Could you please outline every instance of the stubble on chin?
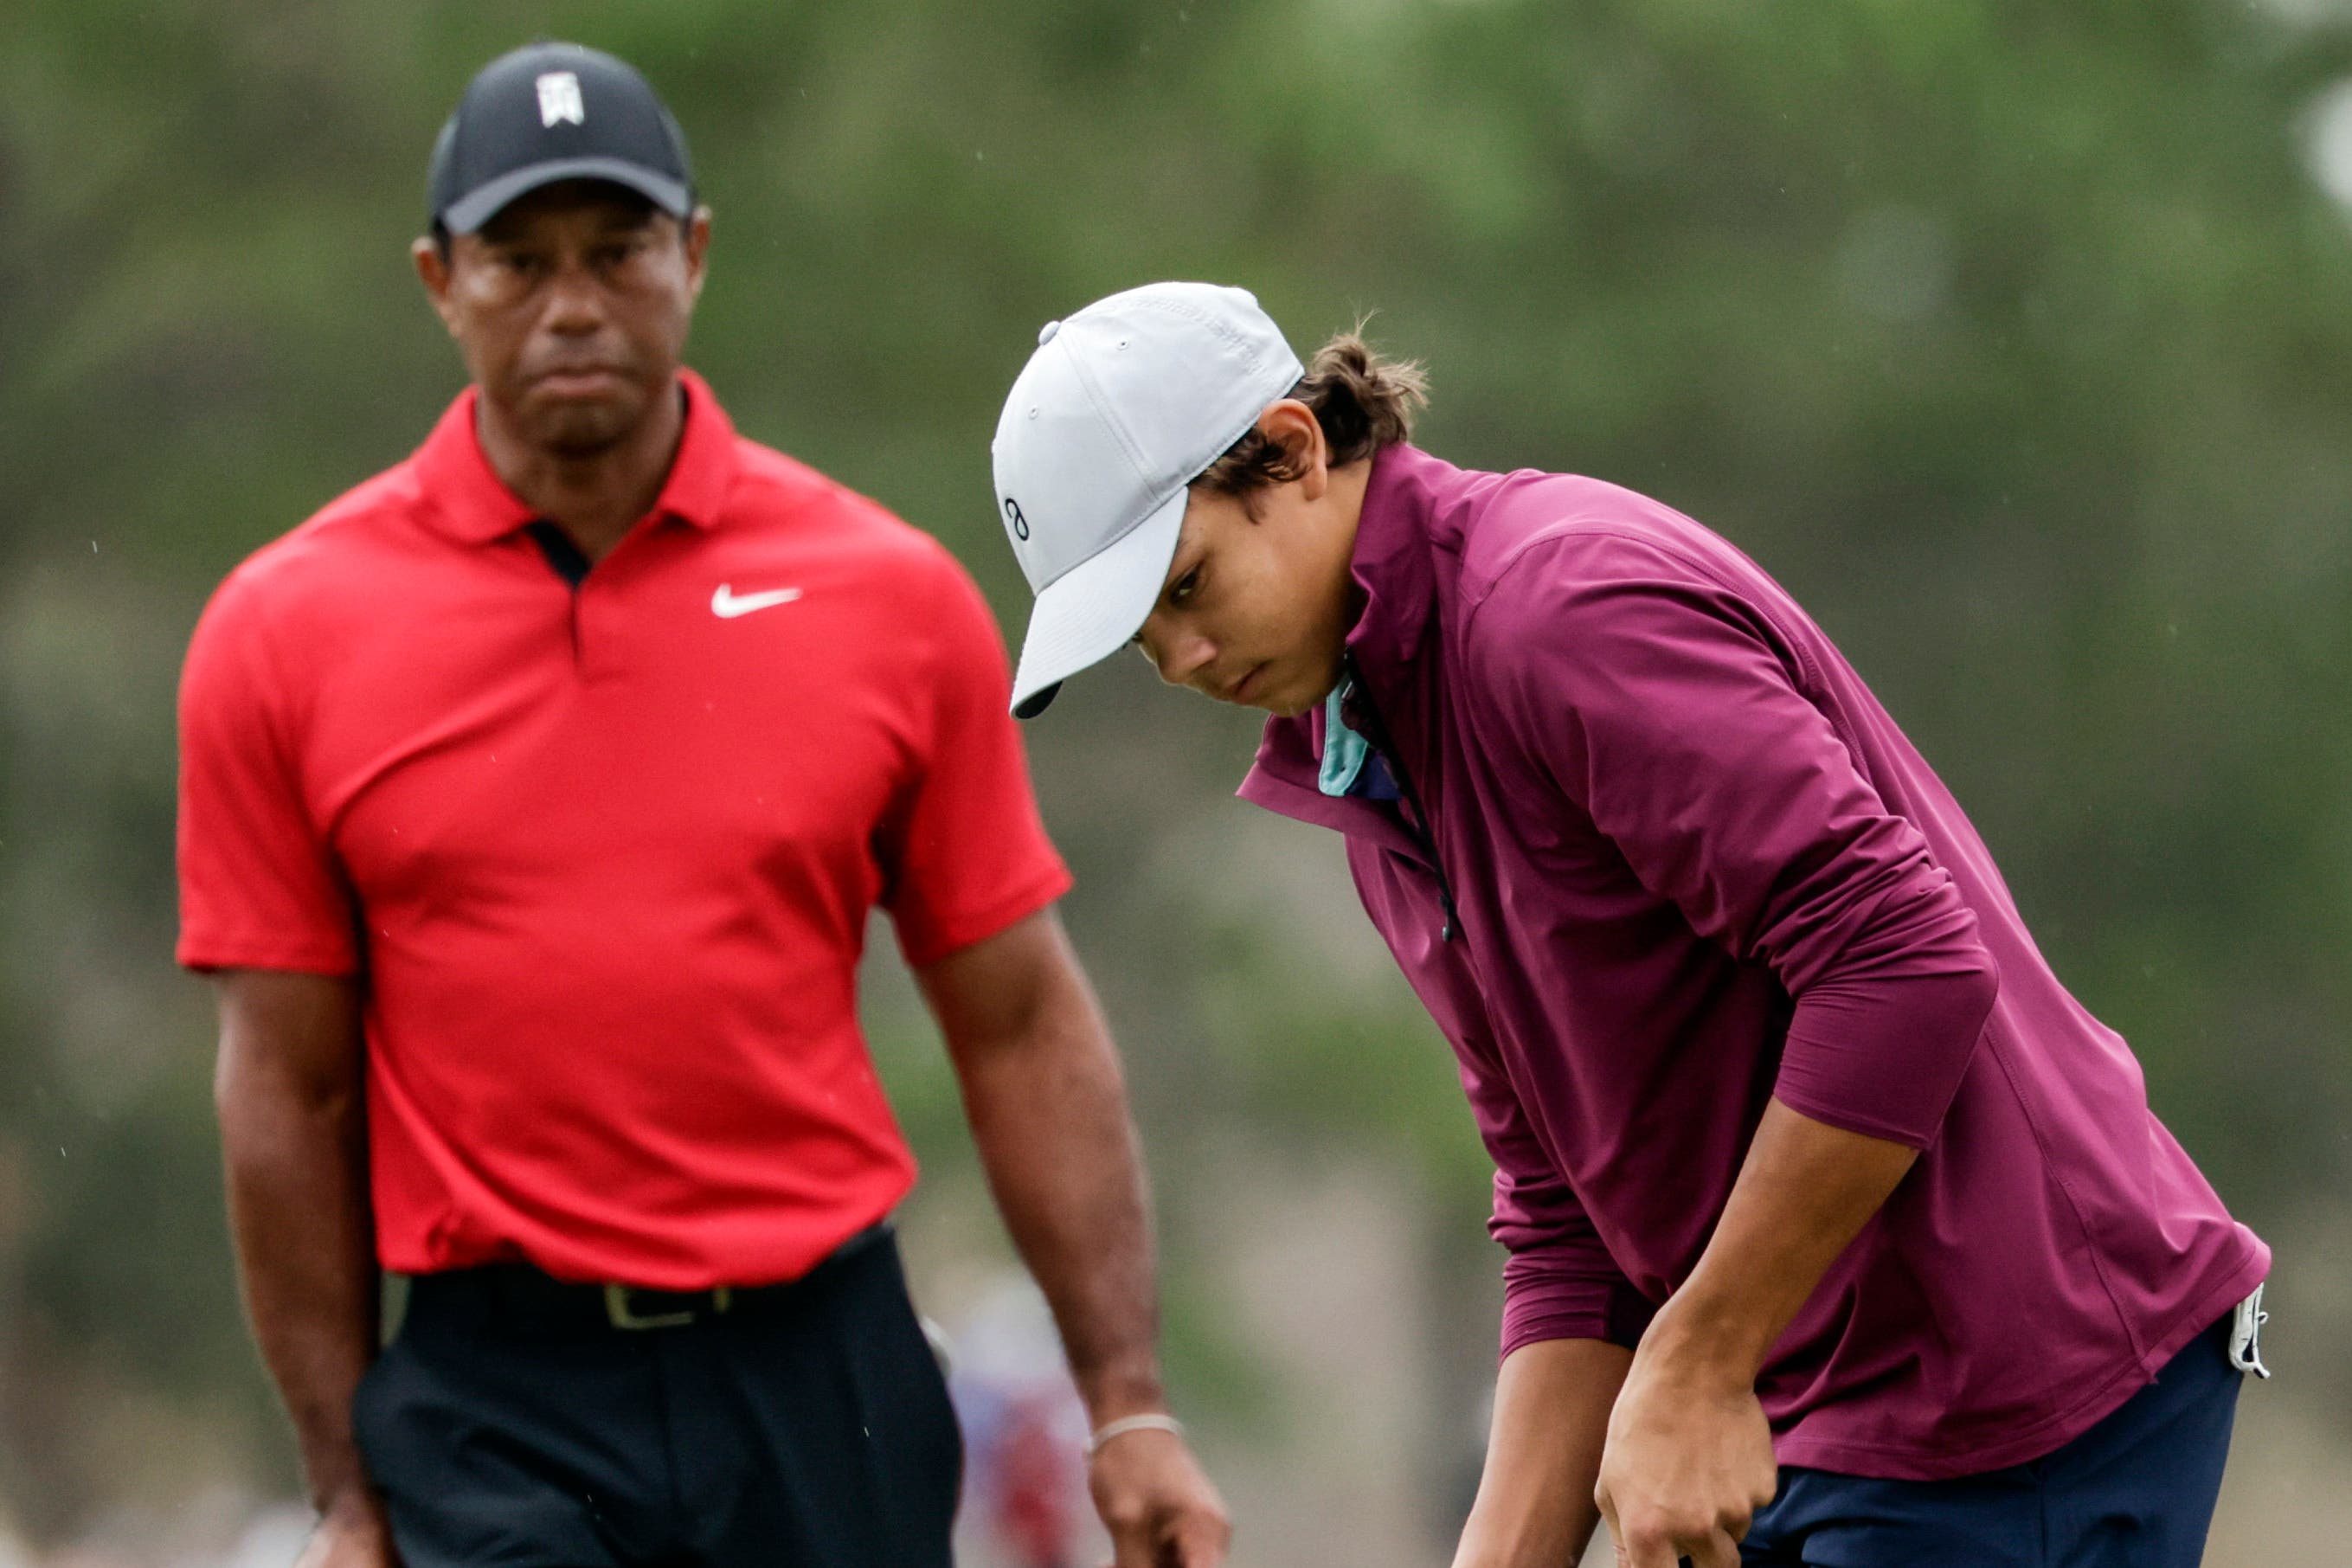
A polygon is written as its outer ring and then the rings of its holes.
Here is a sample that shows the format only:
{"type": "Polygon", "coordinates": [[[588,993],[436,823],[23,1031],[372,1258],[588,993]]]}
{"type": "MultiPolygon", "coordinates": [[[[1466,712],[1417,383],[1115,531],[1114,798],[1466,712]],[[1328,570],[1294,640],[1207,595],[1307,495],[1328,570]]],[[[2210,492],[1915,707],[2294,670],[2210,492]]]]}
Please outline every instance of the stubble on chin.
{"type": "Polygon", "coordinates": [[[614,403],[585,405],[568,405],[544,410],[534,423],[538,438],[536,444],[551,454],[568,459],[583,459],[597,456],[620,444],[638,422],[630,410],[614,403]]]}

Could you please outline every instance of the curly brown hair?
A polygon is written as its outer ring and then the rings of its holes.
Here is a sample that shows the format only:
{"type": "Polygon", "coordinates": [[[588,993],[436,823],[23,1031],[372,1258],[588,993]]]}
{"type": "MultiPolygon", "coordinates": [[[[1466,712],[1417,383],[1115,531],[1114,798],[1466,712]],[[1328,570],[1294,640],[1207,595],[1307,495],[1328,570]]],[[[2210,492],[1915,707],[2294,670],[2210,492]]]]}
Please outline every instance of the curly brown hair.
{"type": "MultiPolygon", "coordinates": [[[[1286,395],[1305,403],[1314,412],[1330,451],[1329,463],[1336,468],[1371,456],[1381,448],[1410,440],[1414,409],[1427,405],[1427,377],[1419,362],[1384,359],[1364,339],[1359,327],[1334,336],[1315,353],[1304,376],[1286,395]]],[[[1253,426],[1193,482],[1218,492],[1244,497],[1261,489],[1300,477],[1302,458],[1253,426]]]]}

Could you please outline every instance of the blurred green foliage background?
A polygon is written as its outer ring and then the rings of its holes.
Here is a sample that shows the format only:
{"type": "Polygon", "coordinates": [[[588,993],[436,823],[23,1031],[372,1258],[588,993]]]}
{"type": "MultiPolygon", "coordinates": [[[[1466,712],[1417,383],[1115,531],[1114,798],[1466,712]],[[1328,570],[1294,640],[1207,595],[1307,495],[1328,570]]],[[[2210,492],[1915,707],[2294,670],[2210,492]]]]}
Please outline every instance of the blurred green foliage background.
{"type": "MultiPolygon", "coordinates": [[[[1798,592],[1974,815],[2061,976],[2138,1048],[2155,1103],[2242,1215],[2282,1239],[2282,1300],[2352,1298],[2341,1212],[2352,1106],[2352,227],[2329,186],[2352,192],[2352,6],[2342,0],[1999,0],[1966,5],[1790,0],[1099,0],[362,5],[352,0],[11,0],[0,19],[0,1529],[45,1552],[225,1476],[289,1493],[291,1459],[238,1320],[217,1194],[206,996],[172,969],[173,687],[184,638],[210,587],[243,555],[415,446],[461,376],[408,271],[430,139],[476,66],[532,36],[572,37],[632,58],[672,101],[692,142],[719,236],[692,354],[744,429],[878,497],[963,556],[1017,637],[1027,599],[991,512],[986,448],[1000,398],[1046,319],[1137,281],[1190,276],[1252,286],[1304,352],[1368,311],[1379,343],[1428,362],[1436,390],[1423,444],[1464,464],[1584,470],[1647,490],[1724,531],[1798,592]]],[[[1443,1047],[1362,929],[1329,842],[1229,801],[1255,730],[1117,661],[1029,731],[1047,817],[1082,879],[1067,912],[1129,1051],[1165,1217],[1175,1375],[1228,1450],[1306,1465],[1314,1423],[1219,1261],[1259,1220],[1246,1195],[1304,1171],[1388,1173],[1383,1232],[1423,1282],[1403,1407],[1432,1540],[1459,1498],[1452,1455],[1491,1366],[1493,1288],[1481,1161],[1443,1047]]],[[[872,1028],[931,1180],[910,1222],[919,1258],[993,1247],[948,1078],[908,990],[882,963],[872,1028]]],[[[2305,1401],[2352,1410],[2352,1375],[2306,1325],[2305,1401]]]]}

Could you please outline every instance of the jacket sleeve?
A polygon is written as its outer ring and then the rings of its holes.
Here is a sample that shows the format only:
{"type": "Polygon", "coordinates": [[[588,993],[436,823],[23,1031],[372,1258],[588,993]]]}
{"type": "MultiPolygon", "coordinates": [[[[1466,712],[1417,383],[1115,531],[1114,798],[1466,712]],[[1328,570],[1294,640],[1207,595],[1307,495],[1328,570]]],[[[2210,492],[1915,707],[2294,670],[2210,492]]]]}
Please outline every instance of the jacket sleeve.
{"type": "Polygon", "coordinates": [[[1603,1339],[1632,1348],[1654,1310],[1622,1271],[1575,1193],[1555,1166],[1501,1063],[1481,1016],[1482,999],[1457,945],[1444,942],[1433,921],[1391,917],[1398,902],[1423,897],[1401,891],[1391,857],[1364,840],[1349,841],[1349,867],[1368,913],[1390,939],[1402,970],[1454,1050],[1459,1076],[1495,1171],[1489,1233],[1507,1251],[1500,1354],[1507,1357],[1524,1344],[1552,1339],[1603,1339]]]}
{"type": "Polygon", "coordinates": [[[1467,649],[1496,736],[1591,819],[1645,889],[1673,902],[1696,931],[1773,972],[1794,1003],[1774,1094],[1797,1111],[1843,1129],[1924,1149],[1934,1139],[1995,1001],[1998,973],[1958,889],[1914,824],[1890,811],[1863,773],[1825,706],[1806,696],[1802,653],[1758,606],[1664,550],[1616,535],[1569,534],[1528,547],[1476,609],[1467,649]]]}
{"type": "Polygon", "coordinates": [[[1513,1091],[1497,1070],[1462,1057],[1460,1073],[1496,1169],[1489,1234],[1507,1249],[1500,1355],[1506,1358],[1525,1344],[1549,1340],[1599,1339],[1633,1349],[1655,1310],[1621,1271],[1576,1195],[1546,1156],[1513,1091]]]}

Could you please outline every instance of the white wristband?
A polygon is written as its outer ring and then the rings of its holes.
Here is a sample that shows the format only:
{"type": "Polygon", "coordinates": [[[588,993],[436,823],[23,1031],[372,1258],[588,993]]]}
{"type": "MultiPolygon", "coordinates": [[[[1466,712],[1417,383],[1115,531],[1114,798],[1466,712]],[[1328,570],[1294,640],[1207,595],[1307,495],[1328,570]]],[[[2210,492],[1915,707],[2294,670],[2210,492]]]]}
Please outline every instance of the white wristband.
{"type": "Polygon", "coordinates": [[[1092,1432],[1087,1443],[1087,1455],[1090,1459],[1108,1442],[1129,1433],[1143,1430],[1160,1430],[1182,1437],[1184,1428],[1173,1416],[1163,1413],[1147,1413],[1123,1417],[1108,1423],[1092,1432]]]}

